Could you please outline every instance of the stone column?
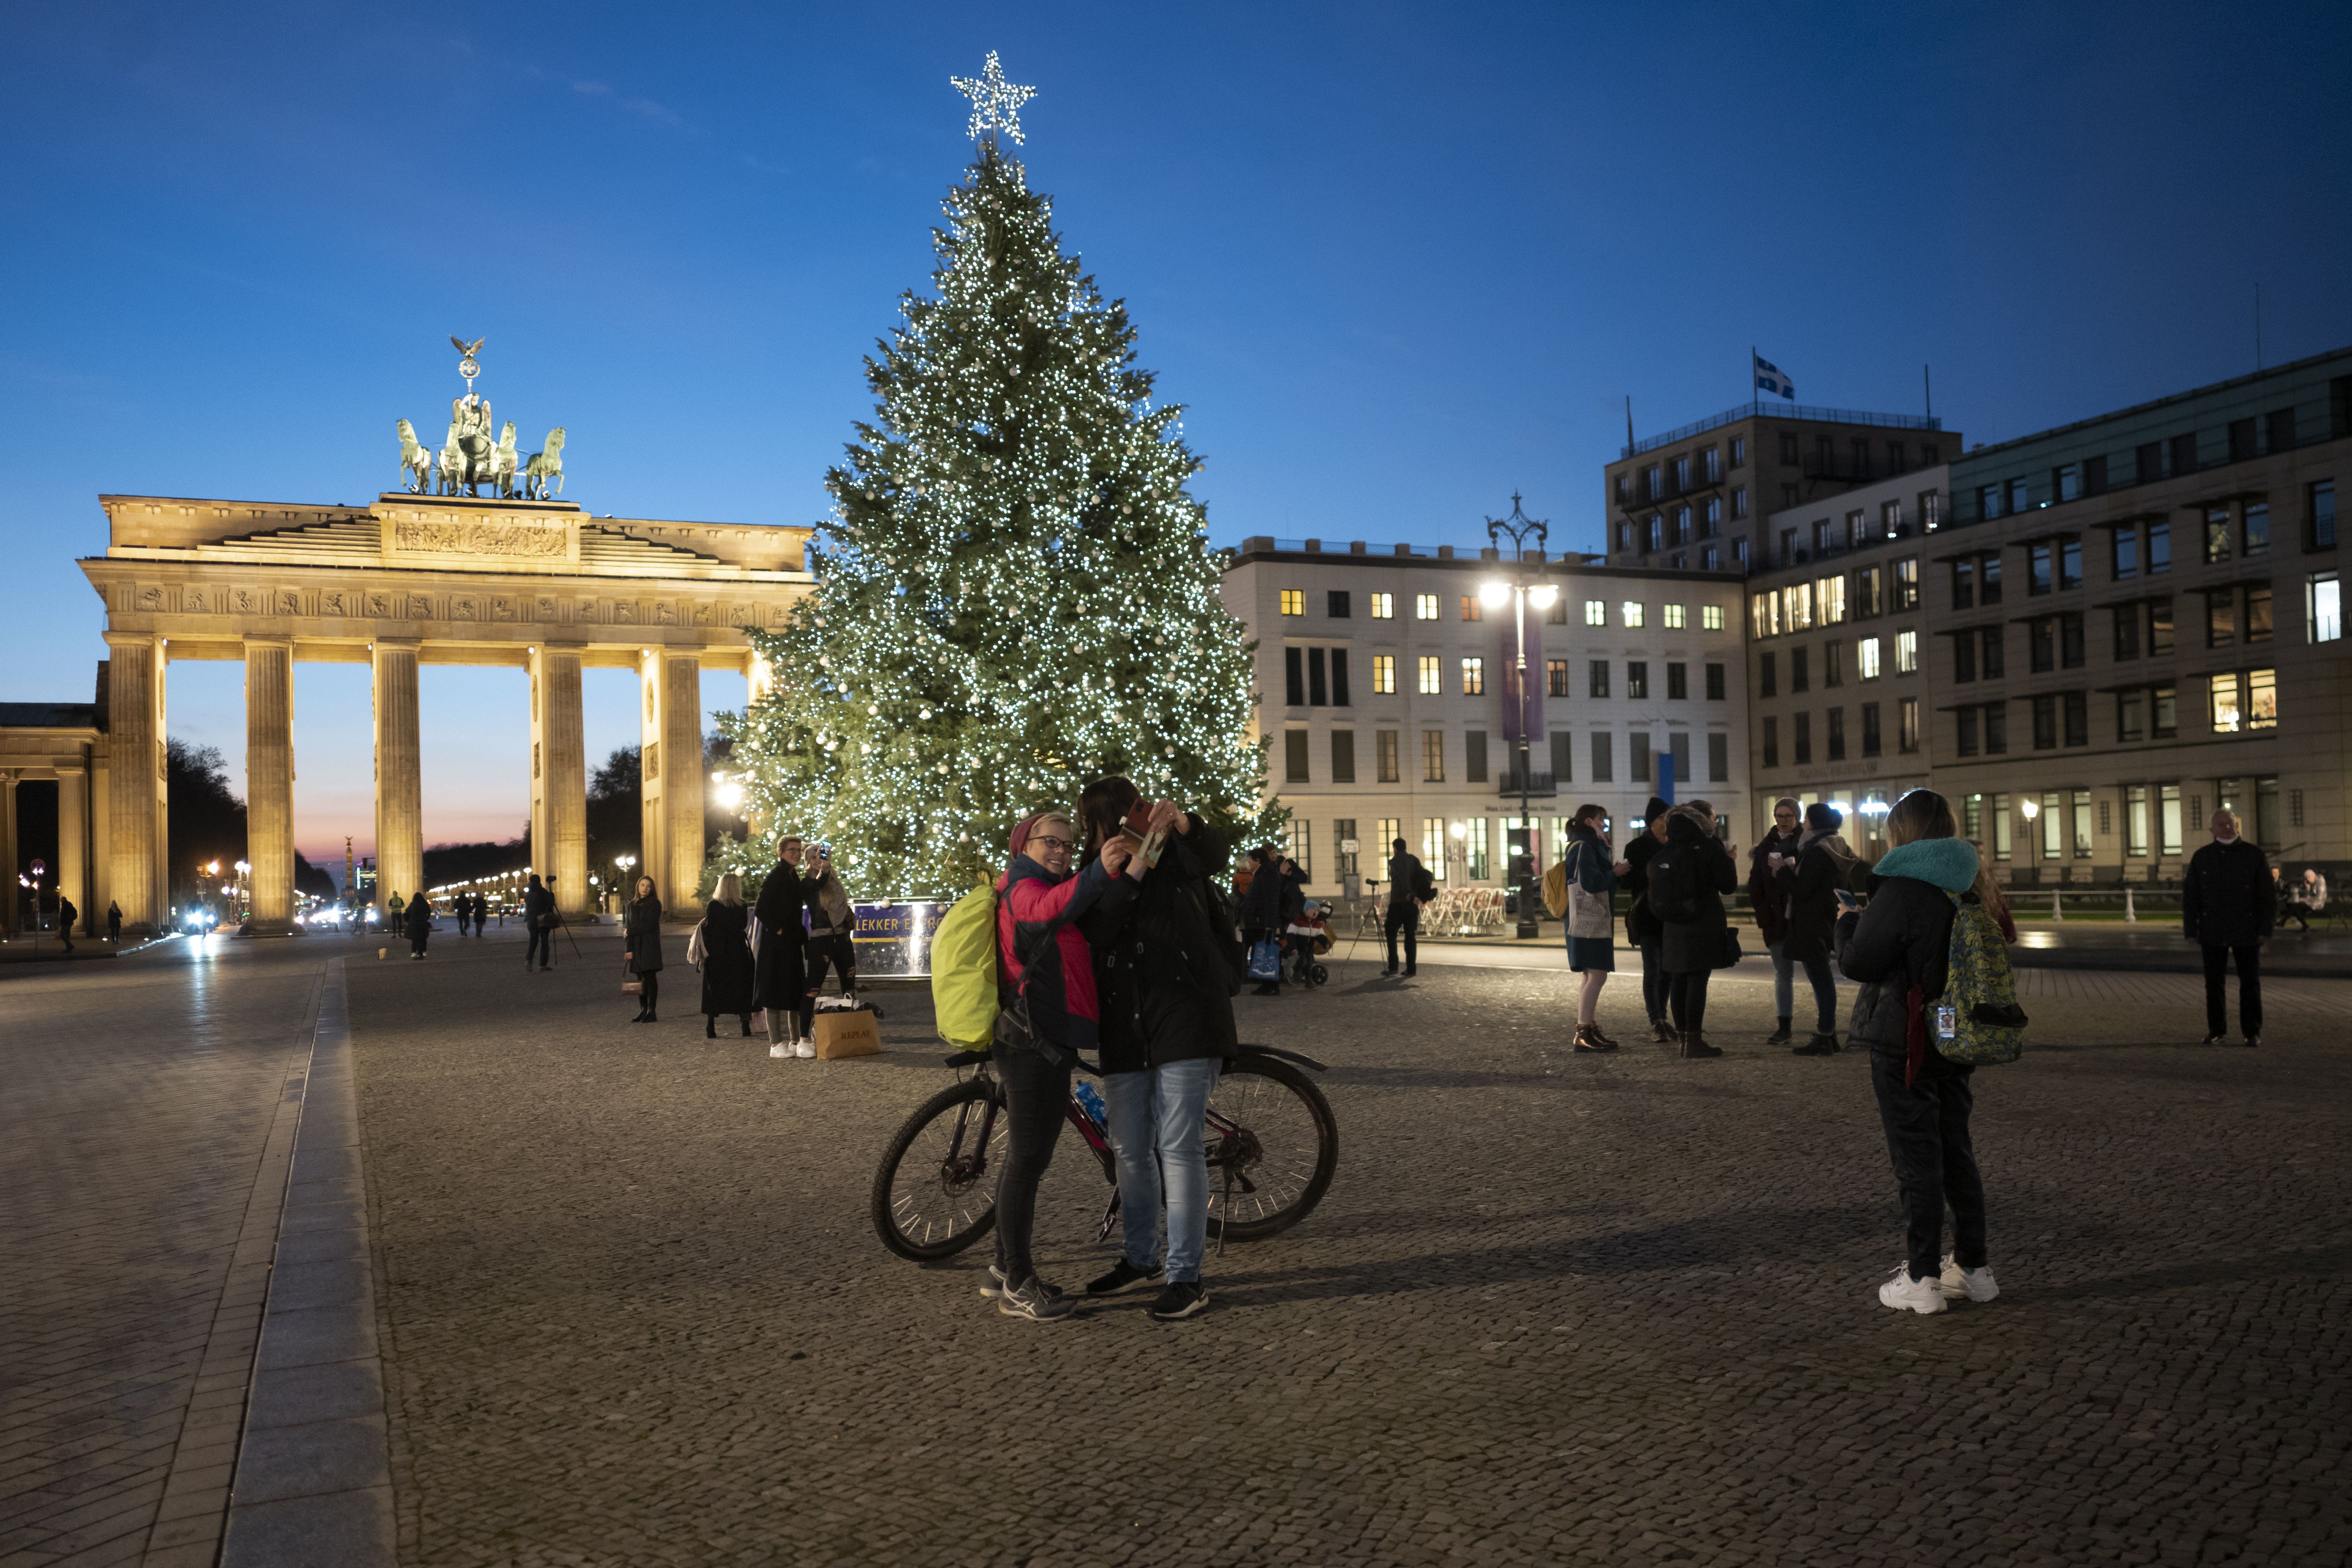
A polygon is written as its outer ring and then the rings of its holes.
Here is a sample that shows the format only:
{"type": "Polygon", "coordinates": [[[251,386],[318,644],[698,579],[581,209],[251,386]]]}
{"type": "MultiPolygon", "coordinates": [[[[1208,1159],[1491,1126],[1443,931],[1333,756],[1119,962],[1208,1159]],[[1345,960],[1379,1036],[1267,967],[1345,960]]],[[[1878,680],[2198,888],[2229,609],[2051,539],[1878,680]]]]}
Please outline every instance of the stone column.
{"type": "Polygon", "coordinates": [[[0,935],[12,942],[23,934],[27,891],[18,884],[19,868],[17,821],[17,774],[12,771],[0,773],[0,935]]]}
{"type": "Polygon", "coordinates": [[[705,776],[698,654],[662,654],[665,700],[663,703],[665,832],[667,879],[658,883],[666,912],[689,919],[700,916],[699,882],[705,858],[705,776]]]}
{"type": "Polygon", "coordinates": [[[110,771],[106,741],[101,739],[91,752],[88,795],[89,887],[89,925],[93,933],[103,933],[106,929],[105,913],[111,896],[110,826],[110,771]]]}
{"type": "Polygon", "coordinates": [[[88,826],[87,795],[90,777],[84,767],[77,765],[58,770],[58,883],[64,895],[71,900],[80,912],[80,929],[91,930],[93,892],[89,884],[88,826]]]}
{"type": "Polygon", "coordinates": [[[163,693],[163,649],[154,636],[110,632],[109,733],[110,753],[109,817],[110,895],[122,910],[124,935],[152,935],[160,930],[168,908],[168,816],[164,796],[163,693]]]}
{"type": "Polygon", "coordinates": [[[667,748],[663,744],[665,694],[660,676],[660,655],[647,648],[640,656],[641,778],[641,837],[640,861],[623,889],[623,902],[635,896],[635,879],[638,876],[651,878],[657,891],[667,889],[667,838],[664,784],[667,748]]]}
{"type": "Polygon", "coordinates": [[[375,744],[375,856],[377,874],[373,902],[381,910],[394,890],[407,901],[422,888],[421,757],[418,700],[418,642],[379,638],[373,647],[373,701],[375,744]]]}
{"type": "Polygon", "coordinates": [[[291,640],[250,638],[245,640],[246,665],[247,854],[253,930],[258,935],[291,934],[295,899],[292,832],[294,770],[292,734],[291,640]]]}
{"type": "Polygon", "coordinates": [[[532,649],[530,669],[533,868],[553,879],[559,911],[571,920],[592,919],[585,816],[586,779],[582,689],[582,651],[576,647],[542,647],[532,649]]]}

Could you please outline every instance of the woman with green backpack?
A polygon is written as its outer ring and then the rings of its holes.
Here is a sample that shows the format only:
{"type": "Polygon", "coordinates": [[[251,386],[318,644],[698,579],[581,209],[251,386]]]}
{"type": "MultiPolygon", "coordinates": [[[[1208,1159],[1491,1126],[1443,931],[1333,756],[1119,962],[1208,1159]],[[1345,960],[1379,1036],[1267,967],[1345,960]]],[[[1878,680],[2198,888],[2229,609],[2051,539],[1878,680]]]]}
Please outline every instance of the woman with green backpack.
{"type": "Polygon", "coordinates": [[[1942,1311],[1950,1298],[1991,1301],[1999,1291],[1989,1266],[1985,1198],[1970,1136],[1973,1067],[1938,1049],[1934,1037],[1951,1037],[1960,1004],[1951,963],[1956,923],[1968,919],[1972,938],[1989,930],[1999,952],[2000,896],[1972,844],[1960,838],[1950,802],[1929,789],[1907,792],[1889,811],[1885,828],[1892,848],[1869,872],[1867,907],[1838,920],[1837,952],[1841,971],[1860,986],[1849,1018],[1850,1041],[1871,1050],[1872,1079],[1906,1219],[1906,1256],[1877,1292],[1884,1306],[1925,1314],[1942,1311]],[[1946,1205],[1952,1214],[1953,1249],[1942,1251],[1946,1205]]]}

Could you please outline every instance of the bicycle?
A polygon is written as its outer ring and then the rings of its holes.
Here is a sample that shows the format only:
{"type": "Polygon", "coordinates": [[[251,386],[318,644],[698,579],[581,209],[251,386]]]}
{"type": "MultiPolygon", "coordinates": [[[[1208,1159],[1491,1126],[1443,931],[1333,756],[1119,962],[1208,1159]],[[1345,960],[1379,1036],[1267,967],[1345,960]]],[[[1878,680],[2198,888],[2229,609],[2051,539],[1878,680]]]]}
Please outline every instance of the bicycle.
{"type": "MultiPolygon", "coordinates": [[[[1245,1044],[1221,1074],[1207,1106],[1204,1152],[1213,1184],[1208,1233],[1219,1241],[1264,1239],[1295,1226],[1315,1207],[1329,1186],[1339,1156],[1336,1122],[1327,1100],[1301,1067],[1325,1071],[1324,1065],[1299,1053],[1245,1044]]],[[[995,1223],[993,1164],[1006,1142],[1005,1099],[984,1052],[961,1052],[943,1058],[960,1079],[917,1108],[890,1141],[874,1180],[870,1207],[877,1236],[891,1251],[914,1262],[936,1262],[955,1255],[984,1237],[995,1223]]],[[[1064,1113],[1096,1156],[1112,1192],[1094,1240],[1109,1237],[1119,1214],[1116,1164],[1106,1128],[1079,1097],[1075,1082],[1064,1113]]]]}

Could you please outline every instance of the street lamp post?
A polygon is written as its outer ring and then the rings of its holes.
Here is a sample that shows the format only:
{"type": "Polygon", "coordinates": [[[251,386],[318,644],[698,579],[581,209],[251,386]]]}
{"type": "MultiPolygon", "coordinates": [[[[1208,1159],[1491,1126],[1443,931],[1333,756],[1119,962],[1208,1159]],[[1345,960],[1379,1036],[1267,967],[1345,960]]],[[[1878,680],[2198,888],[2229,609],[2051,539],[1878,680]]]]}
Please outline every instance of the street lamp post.
{"type": "Polygon", "coordinates": [[[1510,581],[1492,581],[1481,587],[1480,599],[1487,607],[1499,609],[1506,601],[1516,605],[1515,700],[1517,703],[1518,767],[1522,810],[1518,817],[1524,852],[1519,868],[1517,939],[1537,939],[1540,933],[1536,910],[1535,853],[1536,837],[1531,816],[1530,700],[1527,656],[1526,617],[1529,602],[1546,611],[1558,600],[1558,587],[1542,580],[1545,563],[1543,546],[1548,539],[1548,520],[1529,520],[1522,513],[1520,495],[1514,491],[1512,514],[1505,520],[1486,519],[1491,544],[1498,550],[1501,537],[1507,533],[1516,546],[1510,581]],[[1528,559],[1528,542],[1532,537],[1538,547],[1531,574],[1528,559]]]}

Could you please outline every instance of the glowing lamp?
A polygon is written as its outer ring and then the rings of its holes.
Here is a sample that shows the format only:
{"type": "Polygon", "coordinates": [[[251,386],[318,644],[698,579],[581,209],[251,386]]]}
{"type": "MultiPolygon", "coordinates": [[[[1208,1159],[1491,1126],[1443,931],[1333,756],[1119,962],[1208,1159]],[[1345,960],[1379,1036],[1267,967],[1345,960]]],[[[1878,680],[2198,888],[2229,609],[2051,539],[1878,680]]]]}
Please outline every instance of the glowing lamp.
{"type": "Polygon", "coordinates": [[[1481,603],[1486,609],[1500,609],[1509,602],[1511,591],[1509,584],[1499,581],[1490,581],[1481,585],[1477,595],[1481,603]]]}

